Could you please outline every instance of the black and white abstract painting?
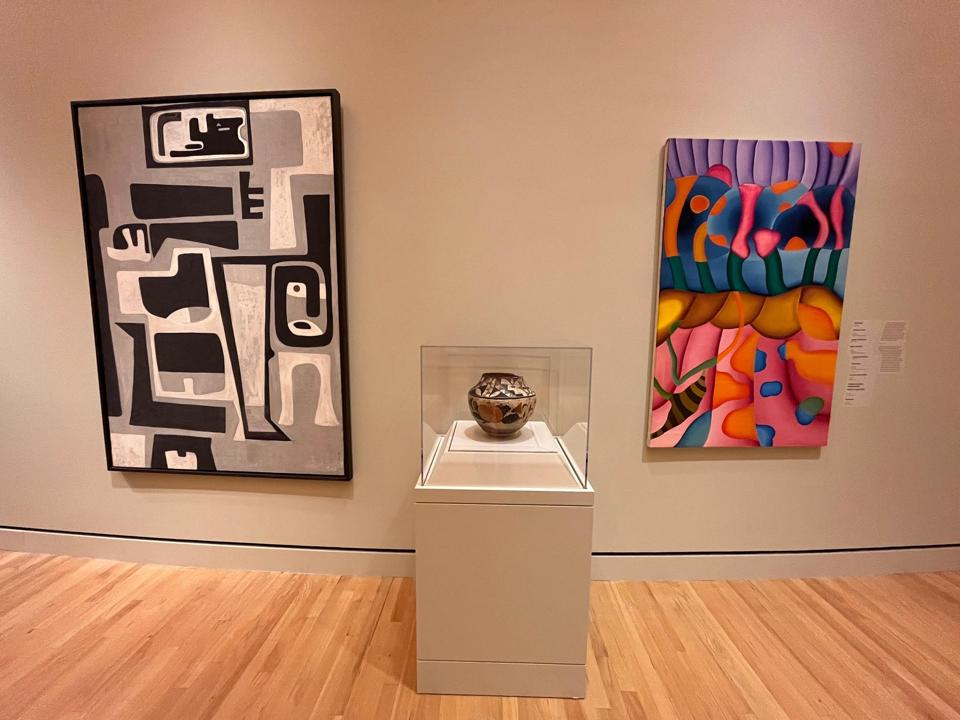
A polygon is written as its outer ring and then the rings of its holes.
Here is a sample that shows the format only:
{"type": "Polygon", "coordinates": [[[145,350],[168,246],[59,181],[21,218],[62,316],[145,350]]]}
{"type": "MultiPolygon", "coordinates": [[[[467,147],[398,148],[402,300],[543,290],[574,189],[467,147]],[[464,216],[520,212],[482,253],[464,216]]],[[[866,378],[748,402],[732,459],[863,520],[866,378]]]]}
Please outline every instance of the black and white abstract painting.
{"type": "Polygon", "coordinates": [[[73,115],[89,266],[108,467],[119,470],[297,476],[350,480],[351,464],[341,197],[339,95],[332,90],[73,102],[73,115]]]}

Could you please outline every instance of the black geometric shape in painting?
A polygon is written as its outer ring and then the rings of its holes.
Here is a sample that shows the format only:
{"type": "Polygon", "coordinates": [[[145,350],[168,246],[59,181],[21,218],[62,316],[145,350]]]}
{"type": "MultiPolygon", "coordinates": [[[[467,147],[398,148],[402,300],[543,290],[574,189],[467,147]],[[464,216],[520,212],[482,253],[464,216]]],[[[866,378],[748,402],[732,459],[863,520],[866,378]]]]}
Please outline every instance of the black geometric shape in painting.
{"type": "Polygon", "coordinates": [[[152,253],[156,255],[166,240],[170,238],[234,250],[239,249],[238,225],[236,221],[201,221],[199,222],[164,223],[154,223],[150,225],[150,238],[152,253]]]}
{"type": "Polygon", "coordinates": [[[135,216],[140,219],[159,219],[168,218],[229,215],[233,214],[233,192],[232,187],[132,183],[130,187],[132,208],[135,216]]]}
{"type": "Polygon", "coordinates": [[[96,302],[97,328],[100,338],[104,391],[107,413],[111,417],[118,417],[122,415],[122,409],[115,354],[110,328],[110,321],[101,245],[99,241],[100,232],[110,225],[105,188],[102,179],[95,174],[84,175],[84,180],[90,248],[90,257],[92,261],[96,302]]]}
{"type": "MultiPolygon", "coordinates": [[[[329,282],[330,272],[330,199],[329,195],[305,195],[303,199],[307,240],[307,257],[321,267],[323,277],[319,278],[315,269],[308,266],[278,266],[275,271],[274,298],[275,327],[278,339],[289,347],[319,347],[329,344],[333,335],[332,310],[332,293],[329,282]],[[294,283],[303,285],[306,304],[307,317],[318,318],[321,313],[320,286],[322,281],[324,288],[325,321],[322,332],[315,334],[296,334],[290,329],[287,314],[287,288],[294,283]]],[[[295,320],[293,326],[306,330],[313,324],[305,318],[299,326],[295,320]]]]}
{"type": "Polygon", "coordinates": [[[224,373],[224,357],[220,338],[214,333],[159,333],[154,336],[155,348],[155,358],[158,370],[170,372],[197,373],[224,373]]]}
{"type": "Polygon", "coordinates": [[[141,240],[146,241],[147,225],[140,223],[126,224],[117,226],[113,232],[112,241],[113,247],[118,250],[127,250],[131,245],[138,247],[141,240]]]}
{"type": "Polygon", "coordinates": [[[117,323],[118,327],[133,339],[133,361],[132,400],[130,416],[130,425],[169,428],[205,432],[225,433],[226,428],[226,416],[225,407],[155,401],[151,390],[150,371],[147,350],[146,330],[142,324],[132,323],[117,323]]]}
{"type": "Polygon", "coordinates": [[[187,453],[193,453],[196,458],[196,469],[200,471],[212,471],[216,470],[211,444],[211,438],[207,437],[172,435],[156,434],[153,439],[151,461],[151,467],[155,469],[169,469],[166,458],[166,452],[171,451],[176,452],[178,456],[185,457],[187,453]]]}
{"type": "Polygon", "coordinates": [[[141,107],[146,164],[147,168],[184,167],[247,166],[253,164],[253,150],[248,100],[220,100],[212,98],[201,102],[174,103],[166,106],[149,104],[141,107]],[[172,123],[183,123],[185,116],[190,116],[186,119],[185,134],[189,140],[178,147],[167,147],[164,132],[165,126],[172,123]],[[150,118],[156,114],[156,152],[164,161],[155,160],[152,149],[154,132],[151,128],[150,118]],[[240,137],[245,133],[246,147],[240,137]],[[200,121],[201,114],[203,118],[203,127],[200,121]]]}
{"type": "Polygon", "coordinates": [[[264,204],[263,196],[264,188],[250,185],[250,172],[246,171],[239,172],[240,184],[241,212],[243,219],[263,219],[263,212],[258,210],[254,210],[254,208],[262,208],[264,204]]]}
{"type": "Polygon", "coordinates": [[[178,256],[178,267],[175,275],[167,277],[158,277],[146,276],[139,279],[141,297],[146,310],[155,316],[165,318],[177,310],[194,307],[201,308],[209,307],[207,285],[203,257],[197,253],[185,253],[178,256]]]}

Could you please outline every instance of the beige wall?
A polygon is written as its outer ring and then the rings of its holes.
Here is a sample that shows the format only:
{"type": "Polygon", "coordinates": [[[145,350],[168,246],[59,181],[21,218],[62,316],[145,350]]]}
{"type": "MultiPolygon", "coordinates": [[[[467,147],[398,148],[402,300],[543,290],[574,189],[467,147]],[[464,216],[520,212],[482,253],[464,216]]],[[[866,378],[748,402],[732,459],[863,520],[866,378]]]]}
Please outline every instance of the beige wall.
{"type": "Polygon", "coordinates": [[[200,539],[364,547],[409,547],[412,542],[411,488],[418,472],[418,348],[419,344],[575,344],[595,347],[591,477],[597,491],[595,550],[785,549],[960,542],[960,454],[957,380],[960,231],[958,220],[960,4],[952,0],[920,2],[502,2],[43,2],[4,0],[0,6],[0,408],[0,525],[200,539]],[[69,104],[70,99],[322,87],[338,87],[344,101],[346,218],[355,469],[353,484],[108,473],[105,468],[69,104]],[[870,409],[836,408],[829,446],[822,451],[644,451],[661,147],[668,136],[854,139],[864,143],[844,325],[857,318],[904,319],[910,322],[907,372],[883,379],[870,409]]]}

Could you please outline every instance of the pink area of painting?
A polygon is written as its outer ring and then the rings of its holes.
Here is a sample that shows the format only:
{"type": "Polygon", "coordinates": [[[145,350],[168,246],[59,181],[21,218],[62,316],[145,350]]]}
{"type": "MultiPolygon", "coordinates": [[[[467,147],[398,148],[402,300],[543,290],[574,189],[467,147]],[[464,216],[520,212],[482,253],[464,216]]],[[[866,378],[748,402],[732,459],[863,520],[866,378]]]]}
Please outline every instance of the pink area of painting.
{"type": "MultiPolygon", "coordinates": [[[[711,425],[706,444],[707,446],[726,447],[752,447],[758,444],[753,441],[732,437],[723,432],[723,425],[724,421],[730,413],[748,406],[753,402],[753,385],[751,379],[745,374],[740,372],[733,367],[732,360],[734,353],[730,353],[718,363],[716,371],[727,373],[736,381],[745,385],[750,389],[751,397],[723,402],[714,408],[711,420],[711,425]]],[[[723,331],[720,341],[720,347],[727,348],[736,336],[736,329],[728,329],[723,331]]],[[[710,400],[714,400],[712,391],[710,400]]],[[[746,336],[742,336],[741,343],[746,336]]]]}
{"type": "Polygon", "coordinates": [[[762,257],[768,256],[773,250],[777,248],[781,238],[781,234],[777,231],[769,229],[758,229],[754,234],[754,239],[757,249],[758,254],[762,257]]]}
{"type": "MultiPolygon", "coordinates": [[[[719,342],[723,331],[709,323],[690,329],[678,329],[671,337],[678,356],[681,376],[704,361],[716,356],[719,342]]],[[[707,379],[706,392],[698,410],[681,424],[649,442],[652,447],[671,447],[675,445],[692,422],[710,409],[710,399],[713,394],[714,370],[709,368],[706,372],[707,379]]],[[[696,382],[701,375],[697,373],[676,387],[672,384],[669,352],[665,342],[656,348],[655,367],[656,377],[665,390],[672,392],[680,392],[696,382]]],[[[654,391],[653,408],[651,412],[650,431],[654,432],[666,423],[671,404],[654,391]]]]}
{"type": "Polygon", "coordinates": [[[806,206],[811,211],[818,223],[818,234],[813,246],[815,248],[821,248],[825,245],[829,232],[829,227],[826,215],[822,211],[816,201],[812,191],[806,193],[798,200],[797,204],[806,206]]]}
{"type": "MultiPolygon", "coordinates": [[[[716,356],[718,351],[722,330],[711,323],[707,323],[691,330],[683,354],[678,356],[680,360],[680,376],[689,372],[698,365],[716,356]]],[[[690,380],[695,381],[696,376],[690,380]]]]}
{"type": "MultiPolygon", "coordinates": [[[[649,443],[650,447],[674,447],[692,423],[710,408],[710,399],[713,393],[715,370],[711,368],[705,372],[707,380],[705,394],[699,409],[682,423],[659,437],[650,439],[649,443]]],[[[650,431],[654,432],[663,425],[669,412],[669,404],[667,404],[665,413],[663,409],[659,409],[659,420],[657,413],[651,413],[650,431]]],[[[697,378],[693,378],[684,384],[680,388],[685,387],[695,382],[697,378]]]]}
{"type": "Polygon", "coordinates": [[[831,198],[829,211],[835,234],[835,249],[842,249],[845,243],[843,231],[844,209],[842,199],[844,189],[843,185],[838,185],[835,190],[831,198]]]}
{"type": "MultiPolygon", "coordinates": [[[[808,425],[801,424],[796,417],[796,405],[808,395],[804,394],[813,383],[802,381],[798,386],[796,373],[791,362],[781,359],[778,349],[784,340],[761,337],[757,348],[765,354],[765,367],[754,376],[755,420],[758,425],[767,425],[775,429],[772,445],[776,447],[797,446],[818,446],[826,444],[829,420],[828,407],[808,425]],[[779,394],[765,397],[760,392],[761,385],[778,381],[782,388],[779,394]]],[[[817,394],[824,392],[824,386],[818,386],[817,394]]],[[[827,390],[827,399],[832,394],[827,390]]]]}
{"type": "Polygon", "coordinates": [[[748,258],[750,251],[747,242],[747,237],[754,226],[756,203],[763,190],[762,186],[754,184],[742,184],[740,188],[741,204],[741,213],[739,226],[731,245],[731,251],[743,258],[748,258]]]}
{"type": "Polygon", "coordinates": [[[732,185],[733,180],[731,170],[723,164],[714,164],[707,169],[707,176],[715,178],[723,182],[729,186],[732,185]]]}

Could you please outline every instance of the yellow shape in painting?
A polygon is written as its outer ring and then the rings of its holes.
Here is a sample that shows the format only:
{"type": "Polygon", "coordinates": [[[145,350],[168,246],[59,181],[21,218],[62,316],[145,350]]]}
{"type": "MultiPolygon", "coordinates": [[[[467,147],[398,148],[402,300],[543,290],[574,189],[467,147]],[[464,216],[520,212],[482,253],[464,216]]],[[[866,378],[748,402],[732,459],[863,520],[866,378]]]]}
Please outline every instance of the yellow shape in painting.
{"type": "Polygon", "coordinates": [[[668,289],[660,291],[658,306],[656,341],[658,345],[666,339],[674,325],[682,319],[693,300],[693,294],[688,292],[668,289]]]}
{"type": "Polygon", "coordinates": [[[753,404],[737,409],[729,413],[724,419],[722,425],[722,429],[725,434],[734,438],[746,440],[757,440],[755,419],[753,404]]]}
{"type": "Polygon", "coordinates": [[[829,315],[823,309],[800,303],[797,309],[799,322],[802,330],[807,335],[815,339],[827,341],[836,340],[838,336],[829,315]]]}
{"type": "Polygon", "coordinates": [[[749,378],[753,378],[755,373],[755,360],[756,350],[760,336],[757,332],[752,334],[735,350],[731,359],[731,367],[749,378]]]}
{"type": "Polygon", "coordinates": [[[793,363],[800,376],[808,380],[829,386],[833,385],[834,381],[837,352],[832,350],[805,351],[796,340],[786,342],[786,358],[793,363]]]}
{"type": "MultiPolygon", "coordinates": [[[[736,328],[740,326],[740,311],[732,292],[730,293],[725,302],[713,319],[713,324],[723,329],[736,328]]],[[[764,301],[763,297],[749,293],[740,292],[740,297],[743,309],[743,325],[750,325],[762,308],[764,301]]]]}
{"type": "Polygon", "coordinates": [[[797,332],[800,328],[797,311],[801,291],[799,287],[782,294],[765,298],[761,311],[753,321],[753,327],[766,337],[780,339],[789,337],[797,332]]]}
{"type": "Polygon", "coordinates": [[[730,374],[722,371],[718,371],[715,377],[712,403],[712,407],[715,408],[722,404],[731,400],[745,399],[749,397],[750,391],[749,387],[745,384],[737,380],[730,374]]]}
{"type": "Polygon", "coordinates": [[[842,312],[842,300],[830,289],[819,286],[810,286],[803,289],[801,295],[800,303],[820,309],[828,315],[833,326],[835,340],[839,336],[842,312]]]}
{"type": "Polygon", "coordinates": [[[723,305],[727,297],[727,293],[723,292],[719,293],[696,293],[693,302],[685,314],[681,323],[681,327],[686,328],[696,327],[704,324],[710,321],[717,313],[723,305]]]}

